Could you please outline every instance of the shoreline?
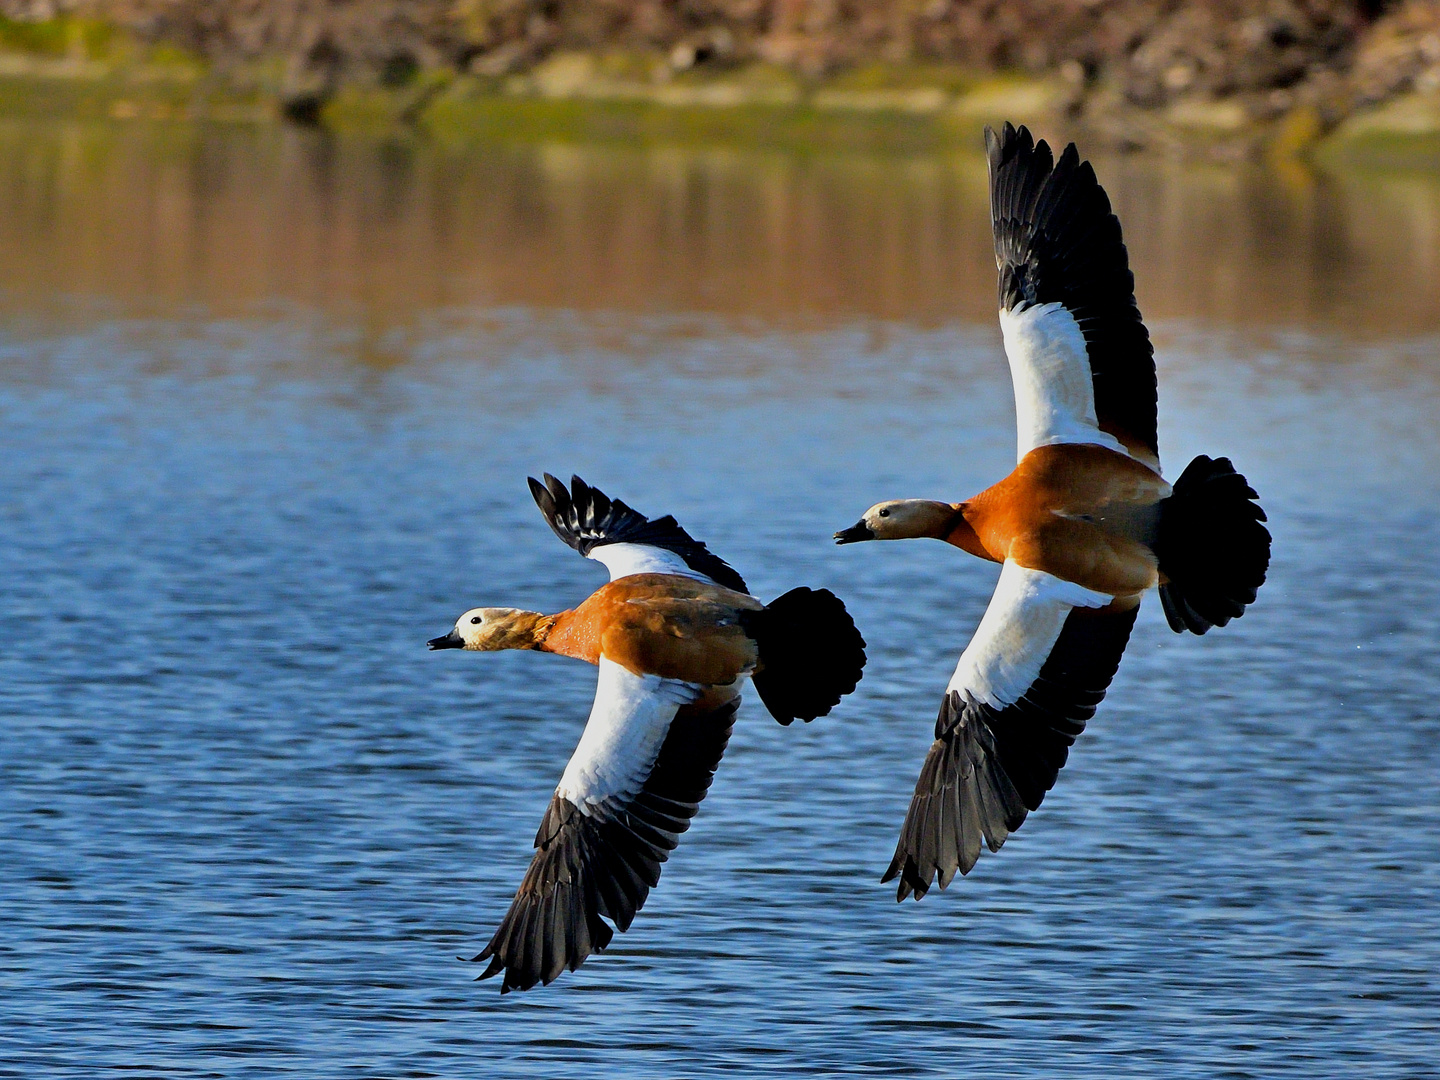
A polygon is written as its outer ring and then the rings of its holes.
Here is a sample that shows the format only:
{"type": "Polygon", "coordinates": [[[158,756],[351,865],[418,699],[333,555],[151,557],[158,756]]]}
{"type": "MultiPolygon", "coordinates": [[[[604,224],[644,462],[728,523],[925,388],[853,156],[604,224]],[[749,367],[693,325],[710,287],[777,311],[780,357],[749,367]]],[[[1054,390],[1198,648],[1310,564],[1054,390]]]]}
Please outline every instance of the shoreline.
{"type": "Polygon", "coordinates": [[[1318,158],[1395,168],[1440,170],[1440,88],[1410,90],[1333,121],[1305,104],[1264,119],[1253,116],[1238,100],[1183,98],[1152,109],[1133,106],[1114,87],[1051,75],[975,72],[948,65],[876,62],[813,80],[769,63],[673,72],[637,54],[557,52],[527,71],[498,76],[416,69],[395,78],[343,83],[297,105],[280,58],[225,66],[169,45],[142,43],[101,26],[70,21],[58,48],[20,50],[0,34],[0,119],[181,120],[261,124],[299,122],[344,132],[412,128],[446,140],[615,142],[750,146],[804,150],[854,149],[887,152],[974,150],[979,127],[1009,119],[1109,150],[1142,150],[1210,160],[1318,158]]]}

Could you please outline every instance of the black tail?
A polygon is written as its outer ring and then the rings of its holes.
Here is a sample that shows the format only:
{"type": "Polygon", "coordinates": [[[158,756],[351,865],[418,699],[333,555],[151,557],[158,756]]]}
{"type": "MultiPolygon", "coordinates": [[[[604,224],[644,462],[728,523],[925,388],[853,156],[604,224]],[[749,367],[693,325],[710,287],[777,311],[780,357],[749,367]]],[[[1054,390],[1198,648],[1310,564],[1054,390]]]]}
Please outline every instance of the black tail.
{"type": "Polygon", "coordinates": [[[828,590],[799,587],[779,597],[763,610],[742,616],[744,628],[758,644],[760,664],[752,680],[764,704],[779,723],[787,726],[797,717],[807,722],[828,713],[846,695],[856,688],[866,661],[865,642],[842,602],[828,590]]]}
{"type": "Polygon", "coordinates": [[[1190,463],[1173,486],[1173,494],[1162,503],[1155,550],[1161,574],[1169,581],[1160,587],[1161,600],[1170,627],[1178,634],[1188,629],[1197,635],[1242,615],[1246,606],[1254,602],[1269,565],[1271,536],[1262,523],[1267,517],[1255,500],[1259,497],[1227,458],[1212,459],[1201,454],[1190,463]]]}

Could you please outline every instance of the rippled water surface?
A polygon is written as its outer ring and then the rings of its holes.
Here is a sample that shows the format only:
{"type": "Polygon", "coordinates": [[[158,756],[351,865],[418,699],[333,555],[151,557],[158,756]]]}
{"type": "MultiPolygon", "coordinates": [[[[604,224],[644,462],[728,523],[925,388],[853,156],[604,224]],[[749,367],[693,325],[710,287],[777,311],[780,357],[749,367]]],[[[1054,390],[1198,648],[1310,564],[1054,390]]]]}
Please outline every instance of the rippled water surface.
{"type": "Polygon", "coordinates": [[[1173,475],[1196,452],[1229,453],[1260,490],[1276,536],[1272,577],[1247,618],[1202,639],[1173,636],[1149,601],[1111,693],[1040,812],[967,878],[904,907],[879,883],[929,739],[941,688],[987,601],[995,570],[938,544],[830,546],[828,536],[881,496],[963,497],[1006,472],[1013,458],[1012,403],[993,308],[981,162],[565,147],[449,147],[246,130],[0,128],[0,689],[0,1076],[342,1076],[1435,1076],[1440,1008],[1440,254],[1440,180],[1195,169],[1130,158],[1099,163],[1124,220],[1160,357],[1162,451],[1173,475]],[[551,988],[502,998],[455,957],[483,946],[525,868],[535,826],[589,709],[594,670],[555,656],[428,654],[423,644],[473,603],[568,608],[604,578],[554,539],[529,501],[525,475],[575,471],[649,513],[673,512],[769,597],[804,582],[845,597],[871,644],[862,688],[827,719],[783,730],[749,701],[711,794],[630,933],[551,988]]]}

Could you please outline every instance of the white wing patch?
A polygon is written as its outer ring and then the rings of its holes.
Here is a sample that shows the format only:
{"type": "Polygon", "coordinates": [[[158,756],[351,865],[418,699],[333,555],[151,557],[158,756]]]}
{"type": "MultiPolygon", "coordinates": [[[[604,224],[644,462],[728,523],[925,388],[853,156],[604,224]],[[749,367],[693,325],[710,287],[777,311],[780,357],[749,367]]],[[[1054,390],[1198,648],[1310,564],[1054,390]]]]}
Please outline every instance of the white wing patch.
{"type": "Polygon", "coordinates": [[[611,580],[638,574],[652,573],[677,575],[713,583],[711,578],[692,569],[681,556],[666,549],[649,545],[629,543],[613,543],[595,546],[587,557],[605,565],[609,571],[611,580]]]}
{"type": "Polygon", "coordinates": [[[651,675],[637,675],[603,656],[599,662],[599,677],[592,712],[556,790],[589,817],[599,803],[615,798],[627,799],[637,793],[647,779],[678,709],[698,699],[703,691],[698,685],[651,675]]]}
{"type": "Polygon", "coordinates": [[[1111,602],[1113,597],[1083,587],[1046,572],[1025,568],[1008,559],[1004,564],[994,594],[968,647],[964,650],[947,690],[957,690],[997,709],[1013,704],[1031,687],[1059,637],[1066,618],[1074,607],[1100,608],[1111,602]]]}
{"type": "Polygon", "coordinates": [[[1127,449],[1115,437],[1099,429],[1094,396],[1093,375],[1088,358],[1085,339],[1073,315],[1061,303],[1047,303],[1014,311],[1000,310],[999,319],[1014,386],[1018,437],[1018,461],[1038,446],[1065,443],[1098,444],[1128,455],[1127,449]]]}

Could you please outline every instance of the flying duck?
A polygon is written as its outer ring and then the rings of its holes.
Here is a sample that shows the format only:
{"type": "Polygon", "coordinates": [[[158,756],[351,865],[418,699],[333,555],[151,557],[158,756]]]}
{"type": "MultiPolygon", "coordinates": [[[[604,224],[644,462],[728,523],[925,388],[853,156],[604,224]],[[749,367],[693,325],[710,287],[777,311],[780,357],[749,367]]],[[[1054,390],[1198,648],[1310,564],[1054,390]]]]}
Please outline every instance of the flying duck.
{"type": "Polygon", "coordinates": [[[611,580],[574,609],[551,615],[505,608],[475,608],[462,614],[449,634],[428,641],[429,649],[529,649],[575,657],[599,666],[599,678],[591,714],[539,826],[535,854],[507,913],[487,946],[473,960],[490,960],[481,980],[504,971],[502,993],[548,983],[610,944],[614,929],[626,932],[706,794],[729,739],[745,677],[750,676],[765,707],[782,725],[826,715],[861,679],[866,645],[841,601],[827,590],[793,589],[766,606],[752,596],[740,575],[667,515],[653,521],[574,476],[569,489],[548,473],[543,482],[528,480],[535,500],[556,535],[577,552],[606,566],[611,580]]]}
{"type": "Polygon", "coordinates": [[[1172,487],[1161,475],[1157,443],[1157,382],[1151,342],[1137,306],[1121,228],[1091,166],[1069,144],[1056,162],[1047,144],[1006,123],[999,134],[985,128],[994,245],[999,276],[999,320],[1015,389],[1019,464],[1008,477],[963,503],[908,499],[877,503],[853,526],[835,534],[836,543],[930,537],[1002,565],[996,590],[946,689],[934,732],[885,882],[899,877],[897,900],[923,897],[937,877],[942,889],[977,863],[983,841],[993,853],[1038,808],[1117,671],[1144,592],[1156,585],[1170,628],[1200,634],[1243,614],[1265,579],[1271,543],[1256,493],[1226,458],[1195,457],[1172,487]]]}

